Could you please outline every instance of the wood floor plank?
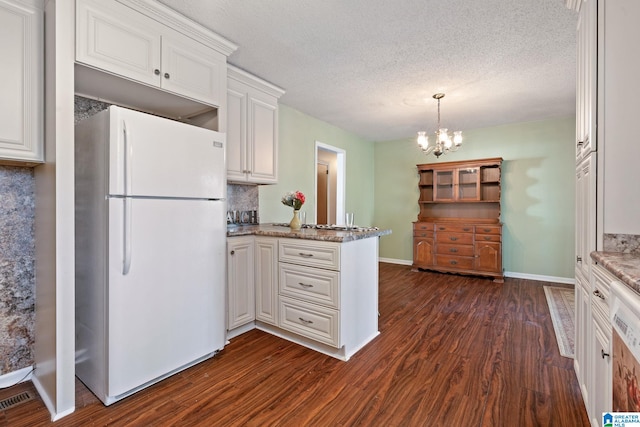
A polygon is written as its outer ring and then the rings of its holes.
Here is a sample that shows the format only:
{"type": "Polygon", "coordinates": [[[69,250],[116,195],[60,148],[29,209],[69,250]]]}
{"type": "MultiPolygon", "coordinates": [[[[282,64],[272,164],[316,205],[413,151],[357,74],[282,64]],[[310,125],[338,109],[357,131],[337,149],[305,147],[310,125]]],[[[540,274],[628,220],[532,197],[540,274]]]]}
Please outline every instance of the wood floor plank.
{"type": "MultiPolygon", "coordinates": [[[[588,421],[573,369],[572,359],[560,357],[541,282],[507,278],[502,285],[487,279],[427,272],[412,272],[409,266],[380,263],[380,335],[345,363],[258,330],[253,330],[235,338],[216,356],[110,406],[106,407],[77,380],[76,412],[56,422],[54,426],[296,426],[453,426],[587,426],[588,421]]],[[[41,400],[36,399],[0,412],[0,427],[42,426],[51,424],[49,414],[41,400]]],[[[8,392],[27,387],[37,394],[31,383],[23,383],[8,392]]]]}

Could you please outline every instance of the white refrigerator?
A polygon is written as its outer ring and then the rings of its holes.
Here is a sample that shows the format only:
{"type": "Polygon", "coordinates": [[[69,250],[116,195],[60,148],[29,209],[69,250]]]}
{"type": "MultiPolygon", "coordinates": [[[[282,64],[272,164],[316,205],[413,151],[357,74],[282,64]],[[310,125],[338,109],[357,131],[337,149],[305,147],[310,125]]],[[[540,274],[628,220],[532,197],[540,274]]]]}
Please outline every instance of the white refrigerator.
{"type": "Polygon", "coordinates": [[[226,209],[225,134],[118,107],[114,106],[78,123],[75,128],[76,268],[76,375],[106,406],[183,369],[210,357],[225,346],[225,275],[226,209]]]}

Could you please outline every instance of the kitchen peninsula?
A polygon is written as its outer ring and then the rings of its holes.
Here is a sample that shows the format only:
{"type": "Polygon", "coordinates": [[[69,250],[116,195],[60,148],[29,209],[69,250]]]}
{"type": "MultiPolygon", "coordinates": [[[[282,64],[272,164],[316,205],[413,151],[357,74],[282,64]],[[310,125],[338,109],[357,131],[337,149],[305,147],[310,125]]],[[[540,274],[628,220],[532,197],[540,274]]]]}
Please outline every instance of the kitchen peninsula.
{"type": "Polygon", "coordinates": [[[227,233],[228,339],[256,328],[345,361],[378,335],[378,237],[390,234],[392,230],[380,230],[376,228],[357,228],[353,230],[304,228],[296,231],[281,225],[254,225],[230,228],[227,233]]]}

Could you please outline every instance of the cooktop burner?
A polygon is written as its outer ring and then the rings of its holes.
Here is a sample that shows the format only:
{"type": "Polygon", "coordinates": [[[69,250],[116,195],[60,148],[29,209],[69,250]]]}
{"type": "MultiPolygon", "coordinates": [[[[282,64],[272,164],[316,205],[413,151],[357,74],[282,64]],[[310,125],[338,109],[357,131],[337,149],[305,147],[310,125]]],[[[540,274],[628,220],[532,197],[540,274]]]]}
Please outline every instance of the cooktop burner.
{"type": "MultiPolygon", "coordinates": [[[[313,224],[304,224],[301,228],[314,229],[328,230],[345,231],[357,232],[370,231],[376,231],[380,229],[377,227],[365,227],[355,226],[351,228],[347,228],[347,227],[343,225],[313,224]]],[[[289,227],[289,223],[274,223],[273,226],[289,227]]]]}

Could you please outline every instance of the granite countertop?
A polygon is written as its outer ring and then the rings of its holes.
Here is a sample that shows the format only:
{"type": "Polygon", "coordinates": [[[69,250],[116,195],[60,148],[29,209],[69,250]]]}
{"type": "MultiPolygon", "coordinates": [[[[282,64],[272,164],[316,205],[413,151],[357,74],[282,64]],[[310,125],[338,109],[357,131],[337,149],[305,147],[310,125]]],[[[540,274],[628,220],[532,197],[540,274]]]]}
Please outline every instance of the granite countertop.
{"type": "Polygon", "coordinates": [[[592,259],[605,268],[611,273],[636,292],[640,294],[640,256],[633,254],[618,252],[595,251],[591,253],[592,259]]]}
{"type": "Polygon", "coordinates": [[[258,225],[246,225],[228,228],[227,233],[227,237],[250,235],[291,238],[337,242],[340,243],[392,234],[390,229],[383,230],[375,228],[361,228],[354,230],[336,230],[305,228],[295,231],[286,226],[275,225],[271,224],[262,224],[258,225]]]}

